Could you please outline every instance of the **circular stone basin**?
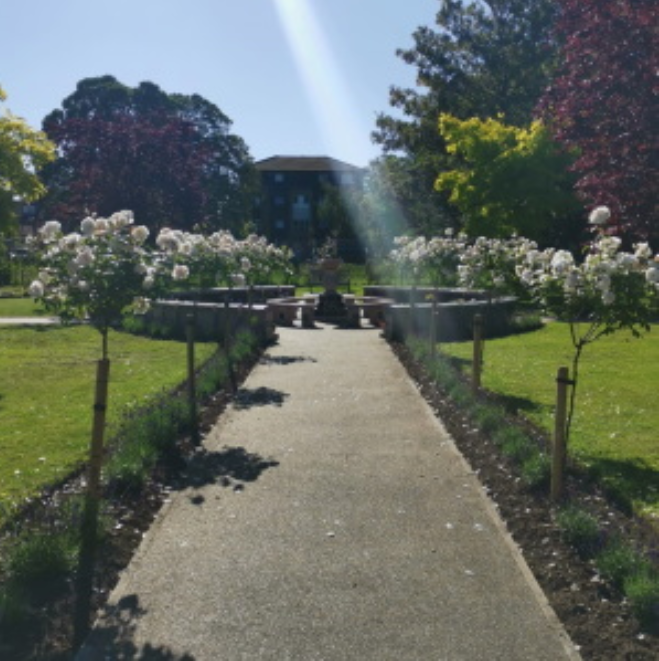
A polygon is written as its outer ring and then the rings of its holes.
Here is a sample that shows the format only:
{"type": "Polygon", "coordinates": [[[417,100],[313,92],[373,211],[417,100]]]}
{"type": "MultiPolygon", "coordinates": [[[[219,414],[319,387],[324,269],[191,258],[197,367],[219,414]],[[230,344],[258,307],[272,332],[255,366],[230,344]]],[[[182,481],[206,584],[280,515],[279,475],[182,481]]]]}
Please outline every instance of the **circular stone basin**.
{"type": "Polygon", "coordinates": [[[341,313],[334,316],[325,316],[317,313],[324,294],[309,294],[299,297],[290,297],[271,299],[267,302],[268,308],[271,312],[274,323],[278,325],[292,326],[299,317],[303,327],[313,327],[315,320],[327,321],[331,323],[337,323],[349,327],[359,327],[362,316],[375,326],[381,326],[384,321],[386,308],[393,304],[393,300],[388,298],[372,296],[358,296],[347,294],[341,295],[342,308],[341,313]]]}

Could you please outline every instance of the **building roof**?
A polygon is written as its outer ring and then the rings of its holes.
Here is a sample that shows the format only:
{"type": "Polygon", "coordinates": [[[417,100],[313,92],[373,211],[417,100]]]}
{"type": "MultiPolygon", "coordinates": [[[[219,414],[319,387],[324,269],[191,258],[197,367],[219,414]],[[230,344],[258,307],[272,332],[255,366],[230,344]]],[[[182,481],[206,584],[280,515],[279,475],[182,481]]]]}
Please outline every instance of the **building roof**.
{"type": "Polygon", "coordinates": [[[274,156],[269,158],[258,161],[255,164],[256,169],[260,171],[277,171],[282,172],[286,171],[333,172],[360,172],[364,169],[326,156],[274,156]]]}

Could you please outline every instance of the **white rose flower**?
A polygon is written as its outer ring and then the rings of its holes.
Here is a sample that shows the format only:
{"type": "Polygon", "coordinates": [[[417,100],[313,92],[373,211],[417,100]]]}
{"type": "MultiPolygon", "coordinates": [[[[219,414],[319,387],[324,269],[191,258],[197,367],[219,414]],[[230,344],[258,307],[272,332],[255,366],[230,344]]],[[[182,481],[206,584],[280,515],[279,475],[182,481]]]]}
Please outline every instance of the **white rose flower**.
{"type": "Polygon", "coordinates": [[[81,231],[83,235],[87,237],[93,235],[95,229],[96,223],[93,217],[87,216],[81,223],[81,231]]]}
{"type": "Polygon", "coordinates": [[[52,281],[52,277],[50,272],[46,270],[41,270],[38,274],[38,280],[47,285],[52,281]]]}
{"type": "Polygon", "coordinates": [[[575,290],[579,286],[580,282],[580,277],[579,273],[577,269],[574,269],[569,272],[565,281],[565,285],[566,289],[571,290],[575,290]]]}
{"type": "Polygon", "coordinates": [[[179,240],[172,230],[165,228],[160,233],[156,240],[156,245],[162,250],[170,252],[177,252],[179,247],[179,240]]]}
{"type": "Polygon", "coordinates": [[[599,206],[592,210],[589,216],[589,223],[593,225],[600,226],[605,225],[611,217],[611,213],[609,208],[605,206],[599,206]]]}
{"type": "Polygon", "coordinates": [[[111,227],[119,229],[127,226],[133,224],[133,215],[132,211],[126,210],[121,210],[123,211],[116,212],[111,216],[108,222],[111,227]]]}
{"type": "Polygon", "coordinates": [[[72,233],[63,237],[61,243],[63,249],[70,251],[74,250],[77,246],[82,238],[80,234],[76,233],[72,233]]]}
{"type": "Polygon", "coordinates": [[[176,264],[172,272],[172,278],[177,281],[186,280],[189,275],[189,269],[186,265],[176,264]]]}
{"type": "Polygon", "coordinates": [[[54,240],[61,233],[62,229],[61,223],[55,220],[51,220],[46,222],[40,230],[40,232],[44,241],[47,242],[54,240]]]}
{"type": "Polygon", "coordinates": [[[647,282],[653,284],[659,284],[659,267],[652,267],[647,269],[645,273],[645,277],[647,282]]]}
{"type": "Polygon", "coordinates": [[[30,284],[28,292],[32,298],[39,298],[43,296],[45,290],[44,285],[40,280],[35,280],[30,284]]]}
{"type": "Polygon", "coordinates": [[[178,249],[180,254],[188,256],[191,255],[193,248],[193,244],[189,241],[184,241],[179,244],[179,249],[178,249]]]}
{"type": "Polygon", "coordinates": [[[140,314],[144,314],[149,310],[151,303],[150,299],[143,297],[136,297],[133,302],[134,308],[135,313],[140,314]]]}
{"type": "Polygon", "coordinates": [[[652,258],[652,251],[648,243],[639,243],[634,246],[635,250],[635,256],[639,259],[648,260],[652,258]]]}
{"type": "Polygon", "coordinates": [[[134,227],[131,231],[131,236],[137,244],[141,244],[145,242],[149,235],[149,229],[143,225],[134,227]]]}
{"type": "Polygon", "coordinates": [[[551,259],[551,268],[554,274],[561,275],[570,269],[574,264],[574,260],[572,254],[564,250],[558,250],[551,259]]]}
{"type": "Polygon", "coordinates": [[[84,247],[78,254],[74,261],[74,262],[77,267],[81,267],[90,266],[95,261],[95,257],[93,251],[88,247],[84,247]]]}

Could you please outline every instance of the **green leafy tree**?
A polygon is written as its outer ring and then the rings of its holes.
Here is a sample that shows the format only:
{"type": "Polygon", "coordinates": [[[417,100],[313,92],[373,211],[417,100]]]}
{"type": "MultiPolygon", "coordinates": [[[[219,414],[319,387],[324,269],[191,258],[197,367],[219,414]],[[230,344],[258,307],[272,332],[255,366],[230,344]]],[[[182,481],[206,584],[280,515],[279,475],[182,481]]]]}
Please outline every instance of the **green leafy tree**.
{"type": "MultiPolygon", "coordinates": [[[[42,132],[32,129],[25,121],[6,110],[0,117],[0,232],[12,232],[15,219],[15,200],[19,198],[27,202],[37,200],[47,192],[45,186],[34,172],[55,158],[55,147],[42,132]]],[[[0,102],[6,101],[6,94],[0,86],[0,102]]]]}
{"type": "Polygon", "coordinates": [[[437,192],[433,185],[438,173],[451,165],[444,141],[437,131],[437,119],[442,112],[461,118],[495,116],[502,113],[511,124],[521,126],[529,123],[534,106],[548,82],[553,65],[556,49],[551,34],[555,8],[552,0],[441,0],[435,19],[437,30],[427,26],[419,27],[413,34],[414,48],[397,50],[398,56],[417,69],[417,89],[390,88],[390,104],[397,113],[390,115],[380,114],[373,137],[386,153],[401,156],[396,167],[407,172],[405,194],[400,197],[400,206],[413,227],[428,221],[428,211],[434,209],[432,221],[436,230],[451,223],[451,212],[436,210],[446,203],[446,196],[437,192]],[[410,199],[416,199],[416,206],[409,203],[410,199]]]}
{"type": "Polygon", "coordinates": [[[44,120],[44,130],[56,142],[61,158],[42,173],[50,191],[44,203],[44,212],[66,223],[77,219],[82,210],[107,215],[117,208],[131,208],[151,228],[171,226],[187,229],[198,226],[208,230],[220,227],[231,228],[243,223],[250,210],[250,187],[255,180],[251,158],[243,140],[230,132],[231,122],[216,106],[197,95],[168,94],[152,83],[144,82],[134,89],[124,85],[111,76],[81,80],[75,92],[64,100],[61,108],[50,113],[44,120]]]}
{"type": "Polygon", "coordinates": [[[462,121],[451,115],[441,114],[438,128],[446,143],[448,152],[459,156],[463,164],[460,168],[441,173],[435,182],[436,189],[449,192],[449,200],[463,213],[466,231],[473,236],[504,237],[517,233],[544,244],[561,245],[575,242],[574,230],[579,225],[573,220],[582,208],[573,191],[574,177],[567,171],[573,159],[554,142],[548,129],[539,121],[532,122],[529,126],[520,128],[504,124],[500,119],[470,119],[462,121]]]}

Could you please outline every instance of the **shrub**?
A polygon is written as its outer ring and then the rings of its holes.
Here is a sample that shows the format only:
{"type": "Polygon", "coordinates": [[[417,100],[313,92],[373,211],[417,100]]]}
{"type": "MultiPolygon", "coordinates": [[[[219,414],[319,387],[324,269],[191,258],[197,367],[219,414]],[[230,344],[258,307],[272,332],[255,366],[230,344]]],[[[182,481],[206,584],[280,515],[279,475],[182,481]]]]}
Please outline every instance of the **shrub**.
{"type": "Polygon", "coordinates": [[[141,489],[161,454],[174,444],[188,423],[188,412],[186,404],[181,397],[171,397],[167,395],[161,395],[139,409],[130,412],[120,424],[119,430],[111,442],[112,452],[105,468],[106,479],[111,483],[117,483],[132,489],[141,489]]]}
{"type": "Polygon", "coordinates": [[[649,627],[655,630],[659,627],[659,575],[647,567],[627,577],[624,582],[624,591],[632,606],[632,609],[642,626],[649,627]]]}
{"type": "Polygon", "coordinates": [[[537,451],[523,461],[521,469],[522,474],[522,478],[529,487],[536,489],[545,487],[550,483],[551,475],[551,459],[546,453],[537,451]]]}
{"type": "Polygon", "coordinates": [[[570,505],[559,511],[556,517],[557,522],[561,530],[563,538],[579,552],[579,554],[585,557],[591,557],[601,545],[601,537],[599,525],[596,519],[590,514],[584,510],[572,505],[570,505]]]}
{"type": "Polygon", "coordinates": [[[61,532],[54,534],[45,532],[27,532],[19,537],[12,543],[7,551],[6,570],[13,581],[29,584],[34,584],[63,578],[74,568],[78,549],[78,543],[77,536],[67,532],[61,532]]]}
{"type": "Polygon", "coordinates": [[[604,577],[612,582],[618,589],[622,589],[626,580],[634,574],[646,568],[648,564],[635,549],[621,539],[617,538],[610,541],[606,546],[598,555],[596,559],[596,564],[598,569],[604,577]]]}
{"type": "Polygon", "coordinates": [[[503,454],[513,460],[522,463],[533,455],[534,451],[534,447],[530,437],[517,427],[510,426],[500,428],[495,432],[494,437],[495,442],[499,445],[503,454]]]}
{"type": "Polygon", "coordinates": [[[501,411],[493,407],[481,405],[474,410],[473,417],[480,430],[486,434],[490,434],[505,425],[505,418],[501,411]]]}

